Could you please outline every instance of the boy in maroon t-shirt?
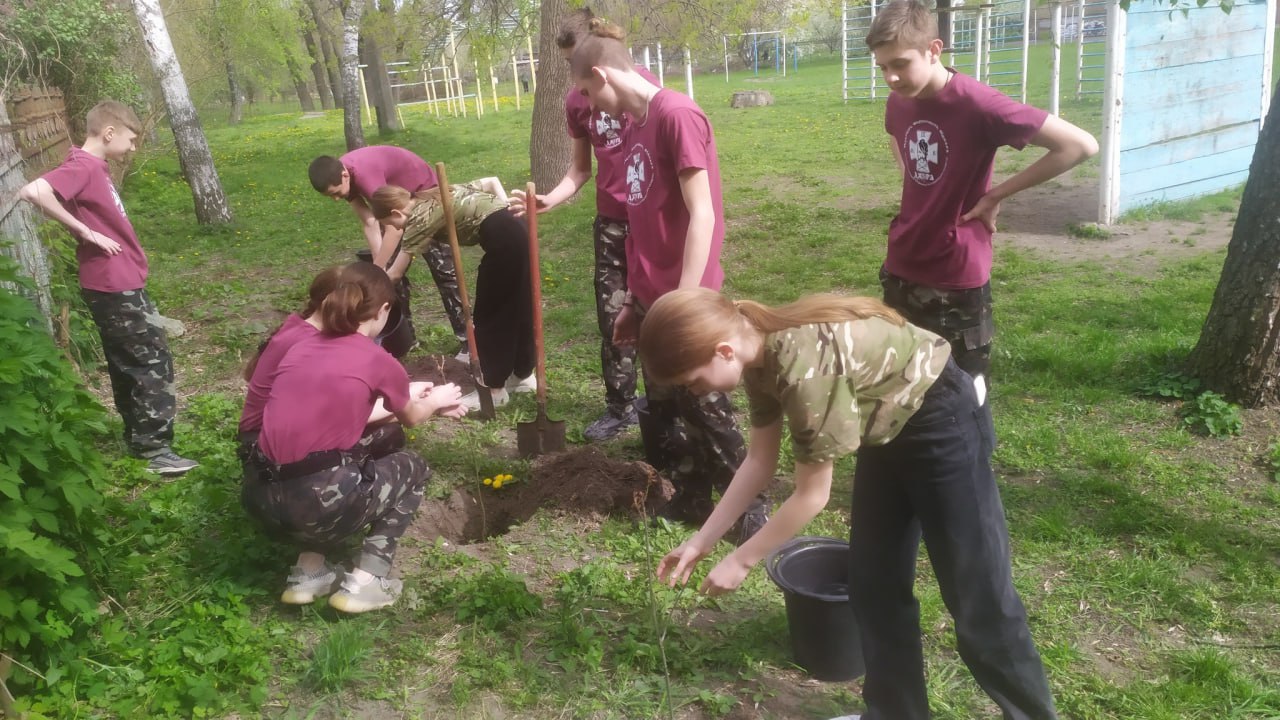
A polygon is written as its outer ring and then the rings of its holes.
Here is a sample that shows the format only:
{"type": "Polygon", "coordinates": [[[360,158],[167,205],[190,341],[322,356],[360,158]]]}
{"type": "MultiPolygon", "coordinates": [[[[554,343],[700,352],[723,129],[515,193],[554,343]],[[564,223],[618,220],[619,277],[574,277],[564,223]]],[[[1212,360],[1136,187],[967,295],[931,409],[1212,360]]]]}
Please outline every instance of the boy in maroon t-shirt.
{"type": "MultiPolygon", "coordinates": [[[[309,179],[317,191],[335,200],[348,202],[361,223],[363,232],[372,254],[376,257],[383,242],[399,244],[401,231],[379,223],[369,210],[369,199],[376,190],[390,183],[414,192],[435,187],[439,181],[429,163],[411,151],[397,146],[369,146],[351,151],[338,158],[327,156],[316,157],[309,167],[309,179]]],[[[456,272],[448,246],[433,244],[424,251],[424,258],[440,294],[443,308],[453,331],[461,346],[460,353],[466,353],[466,336],[456,272]]],[[[398,294],[406,309],[408,305],[408,282],[399,282],[412,259],[407,253],[400,253],[387,271],[398,284],[398,294]]]]}
{"type": "Polygon", "coordinates": [[[131,454],[147,460],[147,470],[162,475],[180,475],[197,466],[197,462],[176,455],[171,448],[175,410],[174,373],[165,330],[157,323],[158,313],[145,288],[149,265],[110,176],[107,159],[120,159],[133,151],[140,124],[134,111],[117,101],[103,101],[86,114],[87,136],[82,147],[72,147],[61,165],[20,189],[20,198],[38,207],[45,215],[63,224],[78,241],[76,253],[82,295],[99,330],[116,406],[124,422],[124,438],[131,454]]]}
{"type": "MultiPolygon", "coordinates": [[[[700,286],[719,290],[723,281],[720,254],[724,236],[720,175],[713,132],[707,117],[690,98],[652,83],[637,73],[617,27],[597,18],[590,22],[590,33],[579,41],[571,59],[571,76],[592,107],[619,118],[624,112],[632,118],[623,140],[622,168],[630,233],[626,241],[628,293],[613,325],[614,344],[634,345],[645,310],[660,296],[675,289],[700,286]]],[[[712,488],[726,486],[745,456],[744,443],[735,423],[728,395],[716,392],[698,398],[682,388],[662,385],[645,376],[647,406],[639,413],[639,425],[649,464],[668,471],[678,494],[663,512],[667,517],[700,525],[713,510],[712,488]]],[[[737,542],[743,543],[768,521],[762,497],[740,518],[737,542]]]]}
{"type": "MultiPolygon", "coordinates": [[[[614,323],[626,296],[626,256],[625,243],[628,233],[625,173],[623,169],[623,137],[630,119],[624,114],[616,116],[592,107],[576,87],[571,87],[565,97],[566,130],[573,140],[572,161],[564,177],[552,190],[537,197],[539,213],[545,212],[571,198],[592,176],[592,153],[597,161],[596,192],[597,215],[594,223],[595,283],[597,318],[601,336],[601,360],[607,407],[605,414],[584,429],[583,436],[590,440],[607,440],[637,422],[635,403],[636,369],[634,347],[613,344],[612,337],[614,323]]],[[[595,16],[588,7],[572,11],[563,22],[555,40],[566,62],[570,60],[579,37],[587,35],[589,23],[595,16]]],[[[512,209],[519,215],[525,211],[525,194],[517,189],[512,194],[512,209]]],[[[637,66],[635,71],[655,85],[659,82],[649,71],[637,66]]]]}
{"type": "Polygon", "coordinates": [[[1096,139],[1078,127],[1038,109],[1014,101],[998,91],[941,64],[942,45],[934,15],[918,0],[894,0],[876,17],[865,40],[892,91],[886,105],[885,128],[893,139],[893,152],[904,177],[900,211],[890,225],[887,257],[881,272],[885,301],[916,324],[944,336],[951,344],[956,362],[973,376],[987,375],[994,329],[989,282],[992,258],[992,239],[1001,202],[1009,196],[1061,174],[1097,152],[1096,139]],[[1004,144],[1020,149],[1029,143],[1049,150],[1044,156],[995,187],[990,186],[995,153],[1004,144]]]}

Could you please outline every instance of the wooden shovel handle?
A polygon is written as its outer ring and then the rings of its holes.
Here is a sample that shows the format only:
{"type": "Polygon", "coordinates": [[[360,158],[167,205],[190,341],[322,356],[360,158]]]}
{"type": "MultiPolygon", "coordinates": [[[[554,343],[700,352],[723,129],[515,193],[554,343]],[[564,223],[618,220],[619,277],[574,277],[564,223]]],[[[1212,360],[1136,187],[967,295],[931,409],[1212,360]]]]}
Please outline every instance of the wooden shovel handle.
{"type": "Polygon", "coordinates": [[[444,162],[439,162],[435,165],[443,215],[454,263],[462,309],[471,365],[474,372],[479,369],[479,360],[471,314],[471,310],[463,268],[460,248],[453,211],[453,198],[451,188],[448,184],[444,162]]]}
{"type": "Polygon", "coordinates": [[[541,275],[539,260],[539,245],[537,229],[537,199],[535,183],[529,182],[526,186],[526,201],[534,203],[525,214],[529,233],[529,258],[531,285],[532,317],[536,357],[536,366],[537,398],[540,412],[545,414],[546,388],[545,352],[542,310],[541,275]]]}

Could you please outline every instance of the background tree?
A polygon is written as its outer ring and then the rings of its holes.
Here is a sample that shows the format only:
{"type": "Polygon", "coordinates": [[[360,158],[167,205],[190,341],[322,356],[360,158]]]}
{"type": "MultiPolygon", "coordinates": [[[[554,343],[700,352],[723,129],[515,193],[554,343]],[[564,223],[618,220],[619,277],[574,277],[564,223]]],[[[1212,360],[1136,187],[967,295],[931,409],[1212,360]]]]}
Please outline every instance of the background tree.
{"type": "Polygon", "coordinates": [[[359,86],[358,67],[359,35],[361,22],[365,7],[365,0],[345,0],[343,11],[343,28],[341,62],[341,71],[343,94],[342,104],[344,113],[344,135],[348,151],[366,146],[361,121],[361,99],[359,86]]]}
{"type": "Polygon", "coordinates": [[[568,165],[572,146],[564,125],[564,98],[572,82],[568,65],[560,57],[560,51],[553,40],[564,19],[572,9],[565,0],[543,0],[539,17],[540,28],[538,48],[537,87],[534,103],[530,143],[530,163],[532,178],[540,191],[550,190],[561,179],[568,165]]]}
{"type": "Polygon", "coordinates": [[[183,172],[192,190],[197,220],[202,224],[230,223],[232,214],[220,181],[196,110],[192,102],[161,11],[157,0],[132,0],[149,56],[160,85],[183,172]]]}
{"type": "Polygon", "coordinates": [[[1249,407],[1275,404],[1280,398],[1280,256],[1280,140],[1280,113],[1275,93],[1255,148],[1248,177],[1218,286],[1198,342],[1188,358],[1189,370],[1210,389],[1217,391],[1233,401],[1249,407]]]}

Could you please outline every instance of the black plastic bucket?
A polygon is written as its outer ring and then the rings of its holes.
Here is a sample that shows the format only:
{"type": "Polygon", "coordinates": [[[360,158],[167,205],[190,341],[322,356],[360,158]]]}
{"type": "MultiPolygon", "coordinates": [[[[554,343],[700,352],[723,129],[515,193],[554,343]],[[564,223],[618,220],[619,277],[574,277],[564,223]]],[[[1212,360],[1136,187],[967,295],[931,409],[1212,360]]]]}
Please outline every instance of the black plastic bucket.
{"type": "Polygon", "coordinates": [[[862,654],[860,631],[848,598],[849,547],[846,542],[826,537],[800,537],[787,542],[766,558],[766,569],[770,578],[783,591],[795,662],[815,679],[827,681],[848,681],[863,675],[865,670],[862,654]]]}
{"type": "MultiPolygon", "coordinates": [[[[411,320],[408,316],[409,306],[409,292],[406,278],[401,278],[396,287],[397,301],[392,304],[386,324],[375,340],[382,347],[394,357],[398,359],[407,354],[412,348],[417,337],[411,320]]],[[[359,261],[372,262],[372,252],[366,248],[356,251],[356,256],[359,261]]]]}

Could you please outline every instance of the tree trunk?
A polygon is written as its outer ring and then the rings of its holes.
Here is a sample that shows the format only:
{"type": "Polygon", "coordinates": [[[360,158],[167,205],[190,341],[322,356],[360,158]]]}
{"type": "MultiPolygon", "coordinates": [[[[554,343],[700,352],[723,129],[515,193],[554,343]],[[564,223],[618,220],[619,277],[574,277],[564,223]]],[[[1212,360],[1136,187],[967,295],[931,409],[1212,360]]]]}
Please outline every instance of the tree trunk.
{"type": "Polygon", "coordinates": [[[305,73],[294,56],[286,49],[285,57],[288,70],[293,82],[296,93],[301,107],[304,112],[315,112],[315,105],[307,84],[305,73]]]}
{"type": "Polygon", "coordinates": [[[1276,353],[1280,340],[1280,192],[1280,122],[1280,104],[1273,100],[1256,145],[1240,208],[1217,289],[1198,343],[1188,359],[1190,371],[1209,388],[1246,407],[1274,404],[1280,397],[1280,356],[1276,353]]]}
{"type": "MultiPolygon", "coordinates": [[[[23,173],[23,160],[11,133],[0,132],[0,237],[13,241],[12,245],[0,243],[0,252],[15,260],[24,274],[33,280],[33,293],[25,289],[7,288],[13,291],[31,295],[45,320],[46,330],[52,333],[52,319],[54,313],[50,290],[50,275],[47,252],[35,231],[35,217],[28,204],[18,199],[18,190],[27,183],[23,173]]],[[[5,103],[0,100],[0,127],[9,126],[9,120],[5,103]]]]}
{"type": "Polygon", "coordinates": [[[327,110],[335,108],[334,97],[325,72],[322,53],[319,48],[313,32],[306,30],[303,34],[304,43],[312,60],[311,69],[319,98],[323,109],[327,110]]]}
{"type": "Polygon", "coordinates": [[[564,130],[564,98],[572,82],[567,63],[560,60],[559,49],[553,41],[564,18],[570,11],[566,0],[544,0],[541,5],[537,75],[530,143],[530,159],[532,178],[541,192],[549,191],[562,178],[571,159],[572,146],[570,138],[564,130]]]}
{"type": "Polygon", "coordinates": [[[341,63],[343,96],[342,102],[344,113],[344,133],[348,152],[366,145],[363,133],[361,111],[361,97],[359,85],[358,66],[359,28],[365,5],[365,0],[346,0],[343,15],[343,35],[341,63]]]}
{"type": "Polygon", "coordinates": [[[316,28],[316,33],[324,60],[324,64],[329,80],[329,85],[333,94],[335,105],[339,106],[343,105],[343,83],[341,75],[341,54],[335,46],[334,34],[324,16],[323,8],[319,4],[319,0],[309,0],[308,4],[311,10],[316,28]]]}
{"type": "Polygon", "coordinates": [[[184,173],[192,190],[197,220],[202,224],[230,223],[232,219],[231,211],[218,177],[208,145],[177,59],[158,0],[133,0],[134,9],[140,25],[150,61],[158,78],[184,173]]]}
{"type": "Polygon", "coordinates": [[[231,61],[228,52],[225,66],[231,99],[231,104],[228,119],[228,123],[232,125],[239,124],[243,118],[243,110],[245,102],[245,97],[238,80],[235,64],[231,61]]]}
{"type": "Polygon", "coordinates": [[[397,132],[404,129],[397,112],[397,97],[391,85],[381,50],[375,38],[368,34],[362,34],[359,40],[361,60],[366,67],[364,71],[364,78],[370,101],[375,110],[379,132],[397,132]]]}

